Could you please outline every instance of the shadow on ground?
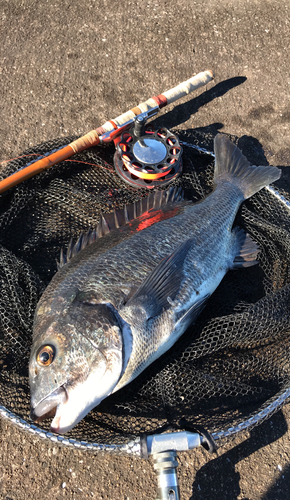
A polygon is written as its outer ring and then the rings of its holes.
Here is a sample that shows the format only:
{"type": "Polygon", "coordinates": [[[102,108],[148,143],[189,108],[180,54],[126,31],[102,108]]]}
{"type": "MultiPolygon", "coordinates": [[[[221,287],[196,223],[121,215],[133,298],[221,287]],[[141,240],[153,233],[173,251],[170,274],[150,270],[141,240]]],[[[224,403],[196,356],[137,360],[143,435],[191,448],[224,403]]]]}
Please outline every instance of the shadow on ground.
{"type": "Polygon", "coordinates": [[[278,500],[276,499],[282,500],[286,500],[290,498],[290,490],[289,486],[290,482],[290,465],[287,465],[282,471],[280,476],[279,478],[271,487],[262,498],[261,500],[278,500]]]}
{"type": "MultiPolygon", "coordinates": [[[[198,471],[192,489],[192,495],[190,500],[202,500],[206,499],[233,500],[237,499],[241,492],[239,483],[240,481],[240,473],[234,469],[237,463],[245,459],[260,449],[274,442],[287,432],[287,423],[281,411],[268,420],[251,431],[250,438],[235,447],[221,456],[209,462],[198,471]]],[[[273,500],[290,498],[290,482],[285,478],[290,476],[290,467],[288,467],[281,474],[279,479],[263,497],[263,500],[273,500]],[[281,490],[283,480],[283,496],[279,496],[281,490]]],[[[246,497],[242,500],[248,500],[246,497]]]]}
{"type": "Polygon", "coordinates": [[[166,123],[170,124],[170,128],[173,128],[186,121],[190,119],[200,108],[209,103],[215,99],[222,96],[232,89],[244,83],[248,78],[239,76],[225,80],[219,83],[213,87],[203,93],[197,97],[185,103],[181,104],[175,106],[173,110],[157,118],[155,121],[156,126],[164,126],[165,124],[164,120],[166,120],[166,123]]]}

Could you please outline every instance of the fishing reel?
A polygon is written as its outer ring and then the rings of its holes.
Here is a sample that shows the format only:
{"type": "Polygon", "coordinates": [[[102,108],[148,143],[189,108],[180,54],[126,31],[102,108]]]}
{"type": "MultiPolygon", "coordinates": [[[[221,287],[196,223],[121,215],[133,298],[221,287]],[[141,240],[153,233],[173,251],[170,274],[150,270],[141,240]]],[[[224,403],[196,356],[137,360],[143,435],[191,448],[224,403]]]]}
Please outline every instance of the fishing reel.
{"type": "Polygon", "coordinates": [[[22,167],[17,171],[0,181],[0,194],[35,175],[55,165],[61,161],[65,161],[73,155],[91,147],[108,143],[114,141],[117,149],[114,159],[115,169],[119,176],[130,185],[139,188],[155,188],[167,185],[180,175],[182,169],[181,156],[182,150],[178,138],[165,128],[155,129],[152,124],[146,125],[146,120],[154,115],[163,107],[174,102],[200,87],[205,85],[215,77],[211,70],[207,70],[185,81],[173,88],[149,99],[114,119],[106,122],[100,127],[89,132],[57,150],[52,151],[22,167]]]}
{"type": "Polygon", "coordinates": [[[127,183],[136,188],[147,188],[151,189],[165,186],[170,183],[179,176],[182,170],[182,163],[181,158],[182,152],[182,148],[178,139],[172,132],[163,127],[157,128],[151,123],[147,124],[148,115],[143,112],[141,116],[137,116],[132,127],[128,130],[122,132],[117,141],[115,139],[116,151],[114,157],[114,163],[117,174],[127,183]]]}

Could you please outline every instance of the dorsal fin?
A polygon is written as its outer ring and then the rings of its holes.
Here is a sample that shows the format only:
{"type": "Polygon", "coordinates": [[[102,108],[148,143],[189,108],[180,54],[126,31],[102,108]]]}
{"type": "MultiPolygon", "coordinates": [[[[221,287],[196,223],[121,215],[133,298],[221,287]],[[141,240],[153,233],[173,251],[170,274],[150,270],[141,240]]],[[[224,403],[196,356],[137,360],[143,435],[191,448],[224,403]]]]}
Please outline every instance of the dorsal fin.
{"type": "Polygon", "coordinates": [[[64,254],[63,249],[61,249],[60,256],[60,260],[57,264],[58,271],[60,269],[76,255],[80,251],[99,238],[114,230],[126,225],[131,221],[134,220],[153,209],[154,210],[158,209],[163,205],[174,202],[178,203],[184,201],[184,195],[181,187],[171,187],[167,190],[150,192],[148,196],[137,201],[130,205],[126,205],[121,209],[117,209],[110,213],[101,214],[100,221],[94,230],[89,229],[88,233],[81,233],[76,243],[75,244],[71,238],[67,248],[66,254],[64,254]]]}

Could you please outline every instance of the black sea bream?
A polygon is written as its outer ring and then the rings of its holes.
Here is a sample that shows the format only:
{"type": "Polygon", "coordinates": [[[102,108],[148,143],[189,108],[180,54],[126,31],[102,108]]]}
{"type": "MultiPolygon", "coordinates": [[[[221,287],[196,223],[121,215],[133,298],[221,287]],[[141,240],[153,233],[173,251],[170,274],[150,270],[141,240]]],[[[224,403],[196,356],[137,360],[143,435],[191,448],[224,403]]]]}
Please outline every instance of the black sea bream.
{"type": "Polygon", "coordinates": [[[239,228],[232,229],[237,211],[243,201],[281,176],[276,166],[251,166],[238,148],[223,135],[218,135],[214,140],[215,157],[214,190],[206,199],[196,204],[178,199],[177,189],[152,194],[134,206],[134,210],[145,212],[140,215],[128,216],[130,209],[113,214],[115,228],[110,231],[107,223],[103,220],[98,229],[102,236],[90,243],[96,236],[96,232],[86,235],[75,247],[71,247],[67,259],[61,256],[61,267],[43,294],[36,309],[30,362],[31,414],[35,420],[45,417],[56,407],[56,413],[51,425],[52,432],[63,433],[71,429],[107,396],[129,383],[154,361],[170,348],[196,318],[229,269],[256,264],[257,245],[239,228]]]}

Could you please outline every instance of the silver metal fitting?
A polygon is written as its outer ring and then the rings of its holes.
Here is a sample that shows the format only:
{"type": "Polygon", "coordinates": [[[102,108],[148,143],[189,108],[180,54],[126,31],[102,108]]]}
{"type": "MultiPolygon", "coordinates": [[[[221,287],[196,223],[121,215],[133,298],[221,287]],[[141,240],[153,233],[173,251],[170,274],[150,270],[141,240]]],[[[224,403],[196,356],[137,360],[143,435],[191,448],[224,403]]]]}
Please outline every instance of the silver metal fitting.
{"type": "Polygon", "coordinates": [[[154,464],[154,468],[157,476],[158,486],[158,497],[156,500],[180,500],[180,492],[178,483],[177,472],[176,470],[178,466],[177,457],[176,451],[167,451],[165,452],[157,453],[153,455],[154,464]]]}

